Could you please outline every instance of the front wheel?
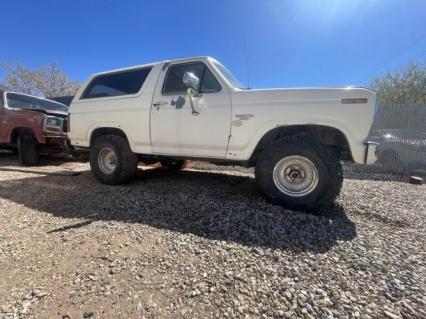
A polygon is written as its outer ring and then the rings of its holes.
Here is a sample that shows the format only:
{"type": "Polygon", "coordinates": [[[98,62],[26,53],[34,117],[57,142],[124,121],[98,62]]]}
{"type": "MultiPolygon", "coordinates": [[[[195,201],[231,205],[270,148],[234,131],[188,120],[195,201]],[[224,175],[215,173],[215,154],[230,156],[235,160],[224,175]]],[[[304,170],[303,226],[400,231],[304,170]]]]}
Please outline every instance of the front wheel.
{"type": "Polygon", "coordinates": [[[36,147],[36,141],[32,134],[23,134],[19,135],[18,140],[18,152],[20,165],[24,166],[28,166],[35,165],[38,163],[38,155],[36,147]]]}
{"type": "Polygon", "coordinates": [[[337,155],[333,149],[308,138],[296,136],[278,140],[270,146],[263,150],[256,164],[256,181],[267,198],[273,203],[291,208],[309,211],[332,204],[339,193],[342,185],[343,177],[342,168],[337,155]]]}
{"type": "Polygon", "coordinates": [[[89,156],[91,169],[95,176],[101,183],[110,185],[121,184],[129,181],[136,175],[138,162],[138,155],[132,152],[126,138],[116,135],[107,135],[97,138],[92,148],[89,156]]]}

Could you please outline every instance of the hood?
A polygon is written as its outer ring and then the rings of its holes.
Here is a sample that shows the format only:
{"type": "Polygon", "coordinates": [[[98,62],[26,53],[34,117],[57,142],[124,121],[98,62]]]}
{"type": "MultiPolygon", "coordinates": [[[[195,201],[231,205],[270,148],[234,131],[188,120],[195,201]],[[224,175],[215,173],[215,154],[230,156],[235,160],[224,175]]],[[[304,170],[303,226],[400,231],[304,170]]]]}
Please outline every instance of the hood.
{"type": "Polygon", "coordinates": [[[21,110],[37,112],[38,113],[43,113],[48,115],[57,116],[64,118],[66,118],[68,114],[68,113],[63,111],[50,109],[39,109],[25,108],[21,109],[21,110]]]}
{"type": "Polygon", "coordinates": [[[46,109],[45,112],[50,115],[55,115],[65,117],[68,115],[68,112],[58,110],[50,109],[46,109]]]}
{"type": "Polygon", "coordinates": [[[258,89],[235,91],[233,93],[237,99],[245,103],[258,103],[265,104],[279,102],[283,102],[297,105],[297,104],[313,102],[338,103],[342,103],[342,100],[348,104],[356,104],[354,100],[365,98],[375,102],[376,98],[376,94],[372,91],[365,88],[348,87],[346,88],[285,88],[263,89],[258,89]]]}

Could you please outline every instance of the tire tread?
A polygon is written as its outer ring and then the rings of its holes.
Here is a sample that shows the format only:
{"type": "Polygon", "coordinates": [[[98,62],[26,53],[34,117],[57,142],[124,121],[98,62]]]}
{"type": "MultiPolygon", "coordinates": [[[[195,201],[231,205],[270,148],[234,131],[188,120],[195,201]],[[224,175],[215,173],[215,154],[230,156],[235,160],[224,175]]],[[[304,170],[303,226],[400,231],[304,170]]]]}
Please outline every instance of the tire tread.
{"type": "Polygon", "coordinates": [[[261,153],[256,164],[255,174],[257,183],[266,196],[272,203],[281,205],[289,208],[310,211],[331,205],[339,195],[343,182],[343,172],[342,167],[335,150],[308,137],[295,135],[283,137],[275,141],[261,153]],[[310,154],[319,158],[326,168],[326,172],[329,178],[327,181],[320,181],[320,183],[326,183],[326,187],[318,194],[314,196],[316,191],[303,197],[291,197],[281,193],[276,187],[269,175],[269,171],[277,154],[285,152],[287,150],[299,150],[306,154],[310,154]],[[303,201],[305,198],[310,200],[303,201]]]}
{"type": "Polygon", "coordinates": [[[110,185],[123,184],[133,179],[136,175],[138,162],[139,162],[137,154],[133,153],[126,138],[118,135],[105,135],[98,138],[94,141],[94,144],[89,156],[91,169],[95,176],[101,183],[110,185]],[[115,148],[118,153],[119,160],[118,171],[107,175],[100,170],[98,166],[98,159],[97,157],[99,149],[104,146],[109,146],[115,148]]]}

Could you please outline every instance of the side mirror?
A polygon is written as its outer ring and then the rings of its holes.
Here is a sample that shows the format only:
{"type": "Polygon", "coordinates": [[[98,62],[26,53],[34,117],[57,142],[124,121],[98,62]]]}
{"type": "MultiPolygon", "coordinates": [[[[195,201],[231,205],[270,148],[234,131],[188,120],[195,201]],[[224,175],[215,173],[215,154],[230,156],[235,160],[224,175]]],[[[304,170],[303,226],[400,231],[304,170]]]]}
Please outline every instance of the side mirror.
{"type": "Polygon", "coordinates": [[[200,82],[199,78],[192,73],[190,72],[185,72],[183,76],[183,84],[189,88],[197,92],[199,89],[200,82]]]}
{"type": "Polygon", "coordinates": [[[188,72],[185,72],[183,76],[183,84],[189,88],[187,90],[189,98],[192,112],[192,115],[197,115],[200,113],[199,112],[195,110],[194,106],[193,97],[199,97],[202,95],[198,93],[200,82],[199,78],[192,73],[188,72]]]}

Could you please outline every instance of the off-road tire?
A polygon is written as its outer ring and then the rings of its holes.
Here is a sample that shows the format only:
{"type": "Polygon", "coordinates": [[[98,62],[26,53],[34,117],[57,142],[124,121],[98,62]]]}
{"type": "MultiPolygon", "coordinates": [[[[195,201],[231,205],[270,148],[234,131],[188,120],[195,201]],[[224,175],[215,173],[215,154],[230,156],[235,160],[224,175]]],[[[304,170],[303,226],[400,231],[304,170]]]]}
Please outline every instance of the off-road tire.
{"type": "Polygon", "coordinates": [[[293,136],[289,136],[275,141],[261,152],[256,163],[255,174],[257,183],[267,199],[272,203],[293,209],[303,210],[313,213],[317,212],[322,208],[332,205],[338,195],[339,195],[343,180],[343,171],[336,151],[332,148],[307,137],[293,136]],[[311,192],[303,196],[298,197],[290,196],[281,191],[276,185],[273,178],[273,171],[276,164],[282,159],[286,157],[295,155],[304,157],[311,161],[316,167],[318,174],[318,182],[311,192]]]}
{"type": "Polygon", "coordinates": [[[162,166],[167,168],[169,170],[173,170],[171,171],[183,169],[185,167],[186,163],[186,161],[184,160],[178,160],[168,159],[166,160],[161,160],[160,162],[162,166]]]}
{"type": "Polygon", "coordinates": [[[24,166],[28,166],[35,165],[38,163],[37,143],[33,135],[28,133],[23,133],[18,136],[18,151],[19,161],[20,165],[24,166]]]}
{"type": "Polygon", "coordinates": [[[126,183],[134,178],[137,172],[138,158],[137,154],[133,153],[126,138],[118,135],[105,135],[96,139],[92,148],[89,156],[91,169],[97,180],[104,184],[113,185],[126,183]],[[99,152],[105,148],[113,150],[117,160],[116,167],[112,173],[106,174],[100,169],[98,160],[99,152]]]}

